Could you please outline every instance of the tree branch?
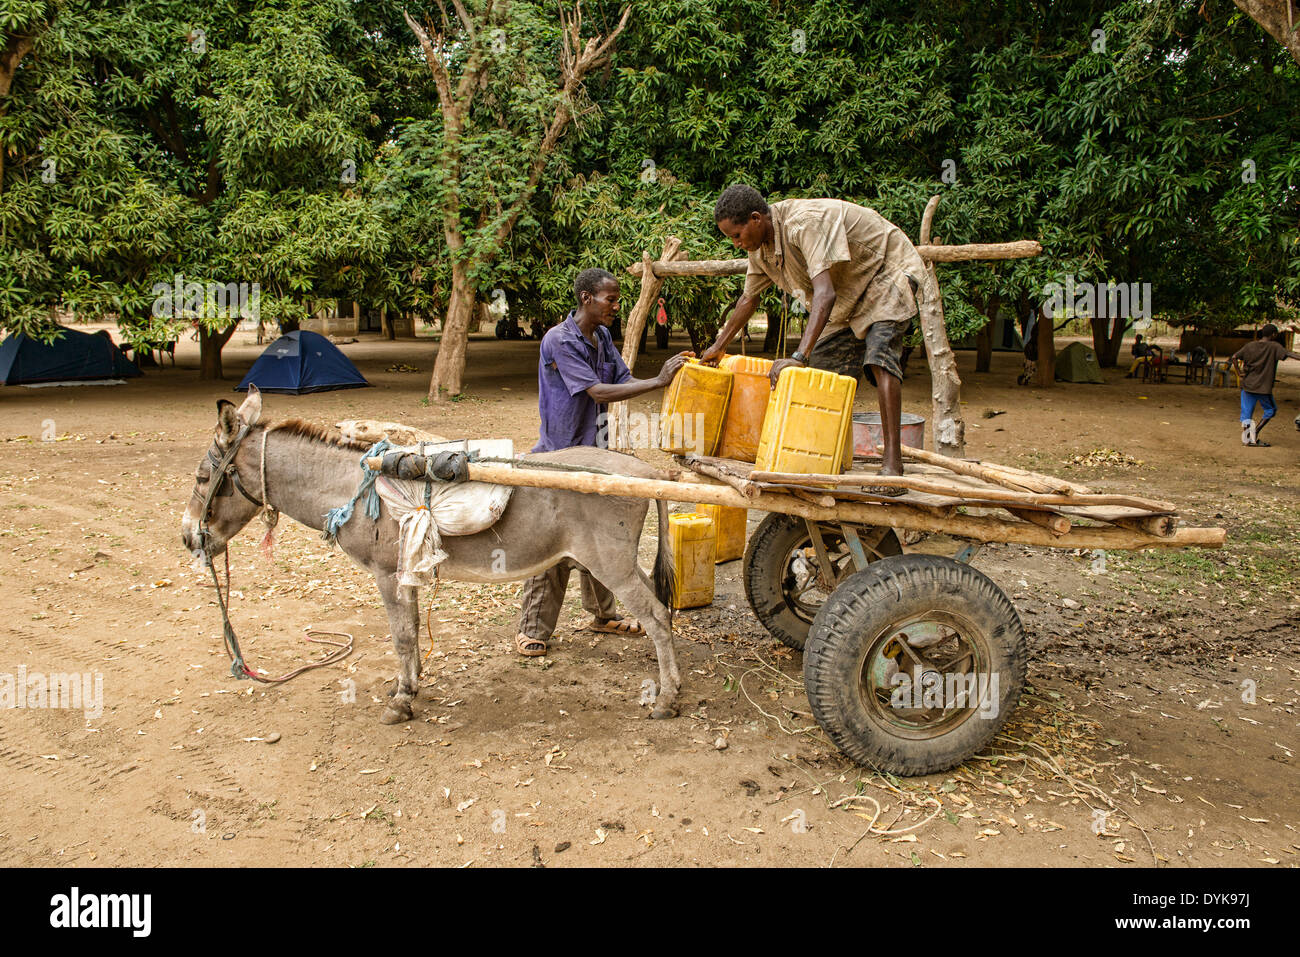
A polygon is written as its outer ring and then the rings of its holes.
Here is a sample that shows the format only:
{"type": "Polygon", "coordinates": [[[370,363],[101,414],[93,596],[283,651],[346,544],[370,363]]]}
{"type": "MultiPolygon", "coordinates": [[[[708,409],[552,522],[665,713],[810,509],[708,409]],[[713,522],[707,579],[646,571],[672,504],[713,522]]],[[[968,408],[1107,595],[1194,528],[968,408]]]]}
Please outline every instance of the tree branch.
{"type": "Polygon", "coordinates": [[[554,115],[531,162],[525,188],[511,206],[508,214],[498,226],[494,238],[498,246],[503,243],[521,214],[524,206],[530,200],[550,157],[573,113],[575,95],[587,75],[604,63],[613,47],[613,43],[627,25],[631,7],[625,7],[620,20],[609,36],[602,41],[597,36],[589,39],[581,55],[574,62],[572,54],[580,39],[579,32],[581,20],[580,3],[576,3],[573,16],[565,22],[563,7],[561,11],[565,41],[561,54],[562,86],[554,115]]]}
{"type": "Polygon", "coordinates": [[[1234,0],[1235,5],[1261,26],[1284,47],[1296,63],[1300,66],[1300,33],[1296,32],[1294,27],[1296,19],[1290,0],[1234,0]]]}

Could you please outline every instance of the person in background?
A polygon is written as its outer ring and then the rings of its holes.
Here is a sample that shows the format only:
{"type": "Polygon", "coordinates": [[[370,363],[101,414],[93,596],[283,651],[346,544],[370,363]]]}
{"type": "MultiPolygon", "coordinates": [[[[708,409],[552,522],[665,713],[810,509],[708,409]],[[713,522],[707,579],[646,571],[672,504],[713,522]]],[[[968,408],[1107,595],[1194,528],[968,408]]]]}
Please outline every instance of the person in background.
{"type": "Polygon", "coordinates": [[[661,349],[667,349],[669,345],[669,339],[670,325],[664,298],[660,296],[657,306],[655,332],[656,346],[661,349]]]}
{"type": "Polygon", "coordinates": [[[1300,355],[1288,351],[1279,340],[1281,335],[1277,326],[1269,322],[1262,328],[1256,340],[1248,343],[1234,354],[1231,361],[1237,366],[1242,378],[1240,423],[1242,430],[1242,444],[1254,447],[1269,447],[1270,443],[1260,441],[1258,436],[1264,427],[1276,414],[1276,404],[1272,395],[1278,362],[1287,358],[1300,359],[1300,355]],[[1257,404],[1263,411],[1257,423],[1253,417],[1257,404]]]}
{"type": "Polygon", "coordinates": [[[1134,359],[1126,376],[1132,378],[1144,366],[1159,356],[1159,349],[1144,341],[1143,334],[1137,334],[1131,349],[1134,359]]]}
{"type": "MultiPolygon", "coordinates": [[[[539,367],[540,437],[532,452],[544,452],[578,446],[606,447],[602,427],[608,403],[629,399],[668,386],[687,358],[683,353],[668,358],[655,379],[634,379],[615,346],[609,329],[620,309],[619,281],[604,269],[586,269],[577,276],[574,288],[577,306],[562,322],[544,334],[540,350],[539,367]]],[[[639,621],[618,615],[614,595],[582,568],[567,559],[524,582],[516,643],[518,654],[528,657],[545,655],[563,603],[571,569],[580,569],[583,607],[593,616],[588,626],[592,631],[625,634],[644,634],[639,621]]]]}
{"type": "Polygon", "coordinates": [[[1021,386],[1027,386],[1033,383],[1037,372],[1038,345],[1037,338],[1037,316],[1030,320],[1027,328],[1022,336],[1023,344],[1023,365],[1022,372],[1017,378],[1017,384],[1021,386]]]}

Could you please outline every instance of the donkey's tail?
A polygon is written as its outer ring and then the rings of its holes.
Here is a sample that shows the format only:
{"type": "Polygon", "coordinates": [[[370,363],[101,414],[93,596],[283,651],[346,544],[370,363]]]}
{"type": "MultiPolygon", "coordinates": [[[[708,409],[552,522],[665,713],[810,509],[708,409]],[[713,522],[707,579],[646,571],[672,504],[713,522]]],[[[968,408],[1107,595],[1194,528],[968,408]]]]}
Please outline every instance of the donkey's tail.
{"type": "Polygon", "coordinates": [[[658,549],[653,569],[652,580],[655,595],[668,609],[670,625],[672,620],[676,595],[675,580],[670,540],[667,503],[663,500],[657,500],[658,518],[658,549]]]}

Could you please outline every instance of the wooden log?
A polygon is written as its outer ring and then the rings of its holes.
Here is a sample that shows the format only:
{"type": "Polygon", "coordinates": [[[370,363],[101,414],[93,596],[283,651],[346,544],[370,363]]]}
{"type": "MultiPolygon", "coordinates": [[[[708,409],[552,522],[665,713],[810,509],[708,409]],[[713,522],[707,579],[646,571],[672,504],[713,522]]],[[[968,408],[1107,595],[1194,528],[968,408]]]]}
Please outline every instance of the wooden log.
{"type": "Polygon", "coordinates": [[[1069,532],[1072,526],[1068,517],[1048,511],[1012,508],[1008,508],[1007,511],[1023,520],[1047,529],[1055,535],[1060,536],[1069,532]]]}
{"type": "MultiPolygon", "coordinates": [[[[1031,240],[1020,240],[1002,243],[968,244],[951,245],[922,243],[915,247],[924,260],[934,262],[951,262],[985,260],[1002,260],[1018,258],[1032,258],[1042,253],[1041,243],[1031,240]]],[[[652,263],[652,273],[659,277],[682,276],[724,276],[745,274],[748,267],[748,258],[727,260],[707,260],[652,263]]],[[[643,261],[626,267],[628,273],[640,277],[645,268],[643,261]]]]}
{"type": "Polygon", "coordinates": [[[752,482],[767,483],[867,487],[876,486],[908,489],[938,495],[1001,503],[1045,506],[1100,505],[1122,506],[1160,513],[1176,511],[1174,504],[1118,494],[1067,495],[1018,492],[1005,488],[988,486],[979,488],[943,481],[936,477],[870,475],[861,473],[828,474],[764,472],[754,471],[749,476],[752,482]]]}
{"type": "Polygon", "coordinates": [[[682,462],[691,470],[721,482],[735,489],[747,498],[752,499],[758,496],[761,490],[757,484],[745,478],[729,472],[722,466],[711,462],[701,461],[699,457],[689,454],[685,456],[674,456],[675,460],[682,462]]]}
{"type": "Polygon", "coordinates": [[[1171,536],[1174,532],[1178,523],[1178,516],[1166,515],[1139,518],[1121,519],[1114,521],[1115,525],[1162,538],[1171,536]]]}
{"type": "Polygon", "coordinates": [[[1042,493],[1069,494],[1072,490],[1067,483],[1029,476],[1012,476],[997,467],[955,458],[903,445],[902,452],[904,458],[941,466],[955,473],[985,480],[1013,490],[1042,493]]]}
{"type": "MultiPolygon", "coordinates": [[[[747,272],[748,264],[747,258],[728,260],[684,260],[676,262],[661,262],[652,264],[651,268],[655,275],[661,278],[676,276],[715,276],[742,275],[747,272]]],[[[633,264],[627,267],[627,272],[635,276],[643,275],[645,267],[643,262],[633,264]]]]}
{"type": "MultiPolygon", "coordinates": [[[[919,278],[921,286],[918,302],[921,328],[931,370],[932,392],[932,411],[931,434],[935,452],[958,458],[965,454],[965,425],[960,406],[960,378],[957,372],[955,359],[948,339],[943,313],[941,294],[933,262],[927,261],[924,275],[919,278]]],[[[936,195],[929,200],[923,215],[920,234],[920,244],[928,244],[934,214],[940,198],[936,195]]]]}
{"type": "MultiPolygon", "coordinates": [[[[469,463],[469,480],[520,487],[560,488],[587,493],[758,509],[820,521],[846,522],[930,532],[983,541],[1053,547],[1122,550],[1168,547],[1221,547],[1227,536],[1223,528],[1182,528],[1166,539],[1119,527],[1075,528],[1061,537],[1030,523],[961,515],[940,518],[901,504],[881,505],[839,501],[832,509],[805,503],[792,496],[763,493],[753,500],[726,486],[579,472],[563,472],[469,463]]],[[[382,464],[382,456],[367,458],[367,466],[378,470],[382,464]]]]}
{"type": "Polygon", "coordinates": [[[1092,494],[1094,490],[1092,488],[1057,477],[1012,466],[999,463],[982,462],[978,460],[965,460],[967,461],[978,462],[986,467],[1005,473],[1012,477],[1019,476],[1033,478],[1059,485],[1073,492],[1084,494],[1092,494]]]}
{"type": "Polygon", "coordinates": [[[1033,240],[1021,240],[999,243],[987,243],[940,245],[929,244],[927,234],[922,236],[922,243],[916,248],[926,262],[949,262],[991,260],[1001,260],[1036,257],[1042,253],[1042,244],[1033,240]]]}
{"type": "Polygon", "coordinates": [[[787,489],[787,493],[801,500],[823,508],[833,508],[836,504],[836,500],[833,496],[825,494],[820,494],[808,489],[798,488],[787,489]]]}

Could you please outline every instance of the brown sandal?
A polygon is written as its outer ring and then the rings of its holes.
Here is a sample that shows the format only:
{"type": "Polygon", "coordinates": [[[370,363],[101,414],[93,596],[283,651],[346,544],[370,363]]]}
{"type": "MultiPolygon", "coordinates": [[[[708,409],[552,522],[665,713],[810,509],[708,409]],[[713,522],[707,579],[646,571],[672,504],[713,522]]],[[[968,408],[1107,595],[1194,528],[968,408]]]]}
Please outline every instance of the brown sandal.
{"type": "Polygon", "coordinates": [[[595,632],[631,635],[645,635],[644,627],[634,618],[624,618],[600,620],[593,617],[592,621],[587,625],[587,629],[595,632]]]}
{"type": "Polygon", "coordinates": [[[546,655],[548,650],[546,641],[538,639],[519,633],[516,637],[516,646],[518,654],[527,657],[538,657],[546,655]]]}
{"type": "Polygon", "coordinates": [[[867,486],[866,492],[873,495],[887,497],[901,497],[905,495],[907,490],[903,488],[894,486],[867,486]]]}

